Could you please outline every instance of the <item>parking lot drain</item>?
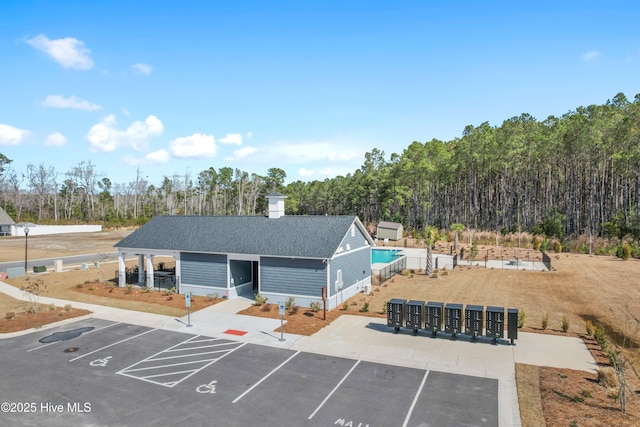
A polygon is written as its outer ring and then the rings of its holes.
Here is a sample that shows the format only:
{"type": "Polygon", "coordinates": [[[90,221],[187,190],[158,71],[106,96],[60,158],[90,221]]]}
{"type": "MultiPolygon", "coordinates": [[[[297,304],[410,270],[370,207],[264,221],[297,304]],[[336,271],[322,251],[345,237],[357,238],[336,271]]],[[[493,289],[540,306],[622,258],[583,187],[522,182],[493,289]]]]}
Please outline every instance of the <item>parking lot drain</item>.
{"type": "Polygon", "coordinates": [[[248,332],[244,331],[236,330],[232,329],[228,329],[223,333],[227,334],[239,336],[242,336],[246,334],[248,332]]]}
{"type": "Polygon", "coordinates": [[[64,350],[65,353],[69,353],[78,351],[80,349],[77,347],[70,347],[72,348],[68,348],[64,350]]]}
{"type": "Polygon", "coordinates": [[[39,340],[40,343],[51,343],[59,341],[64,341],[72,339],[77,337],[86,332],[90,331],[94,329],[94,327],[82,327],[84,328],[79,328],[67,331],[57,332],[51,335],[44,337],[39,340]]]}

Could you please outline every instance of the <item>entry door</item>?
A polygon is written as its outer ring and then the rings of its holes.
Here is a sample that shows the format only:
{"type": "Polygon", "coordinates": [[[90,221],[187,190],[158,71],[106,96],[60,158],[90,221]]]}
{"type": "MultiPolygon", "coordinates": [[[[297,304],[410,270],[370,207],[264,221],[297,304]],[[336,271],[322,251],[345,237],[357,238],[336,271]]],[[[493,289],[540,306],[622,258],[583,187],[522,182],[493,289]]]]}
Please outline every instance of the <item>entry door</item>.
{"type": "Polygon", "coordinates": [[[259,293],[259,282],[258,280],[259,276],[259,262],[257,261],[252,261],[252,285],[253,293],[259,293]]]}

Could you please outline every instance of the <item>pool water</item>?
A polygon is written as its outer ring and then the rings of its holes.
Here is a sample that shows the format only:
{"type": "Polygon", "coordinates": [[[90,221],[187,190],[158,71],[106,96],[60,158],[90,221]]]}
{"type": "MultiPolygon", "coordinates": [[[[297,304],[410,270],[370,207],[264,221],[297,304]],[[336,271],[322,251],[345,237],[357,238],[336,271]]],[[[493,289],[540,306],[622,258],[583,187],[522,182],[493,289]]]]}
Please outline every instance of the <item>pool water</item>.
{"type": "Polygon", "coordinates": [[[371,250],[372,258],[372,264],[379,263],[390,263],[398,258],[398,254],[401,250],[371,250]]]}

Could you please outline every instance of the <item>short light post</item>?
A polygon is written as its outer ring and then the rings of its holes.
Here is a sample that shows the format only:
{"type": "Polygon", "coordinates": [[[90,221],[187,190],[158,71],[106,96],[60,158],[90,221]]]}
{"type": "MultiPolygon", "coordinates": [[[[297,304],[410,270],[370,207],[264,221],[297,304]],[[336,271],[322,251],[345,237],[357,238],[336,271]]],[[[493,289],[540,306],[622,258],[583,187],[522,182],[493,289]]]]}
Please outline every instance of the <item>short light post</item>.
{"type": "Polygon", "coordinates": [[[27,272],[27,268],[28,252],[28,235],[30,230],[28,225],[25,225],[24,227],[25,239],[25,265],[24,263],[25,271],[25,275],[27,272]]]}

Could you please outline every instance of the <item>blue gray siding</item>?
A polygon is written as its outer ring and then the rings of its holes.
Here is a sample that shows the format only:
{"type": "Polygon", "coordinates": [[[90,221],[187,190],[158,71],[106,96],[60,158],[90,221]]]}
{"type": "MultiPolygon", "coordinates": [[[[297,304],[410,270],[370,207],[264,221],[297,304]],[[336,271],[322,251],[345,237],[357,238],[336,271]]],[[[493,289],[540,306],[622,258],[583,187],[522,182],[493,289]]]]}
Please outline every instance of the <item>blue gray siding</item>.
{"type": "Polygon", "coordinates": [[[231,260],[230,263],[230,271],[235,287],[245,283],[252,281],[252,265],[251,261],[231,260]]]}
{"type": "Polygon", "coordinates": [[[267,293],[279,293],[287,295],[298,295],[321,296],[321,287],[326,285],[326,280],[327,274],[326,269],[327,265],[320,260],[304,259],[290,259],[282,258],[262,257],[260,261],[260,291],[267,293]]]}
{"type": "Polygon", "coordinates": [[[346,235],[342,241],[340,245],[345,252],[347,249],[347,243],[352,250],[365,246],[369,246],[366,238],[358,227],[354,224],[351,225],[355,230],[354,237],[351,236],[351,226],[348,230],[346,235]]]}
{"type": "Polygon", "coordinates": [[[227,256],[223,255],[188,253],[180,253],[181,267],[181,283],[192,285],[218,287],[227,288],[227,256]]]}
{"type": "Polygon", "coordinates": [[[330,261],[330,267],[331,274],[330,283],[332,296],[336,292],[335,285],[338,270],[342,271],[343,290],[363,280],[371,275],[371,249],[367,248],[354,251],[353,249],[348,252],[336,257],[330,261]]]}

